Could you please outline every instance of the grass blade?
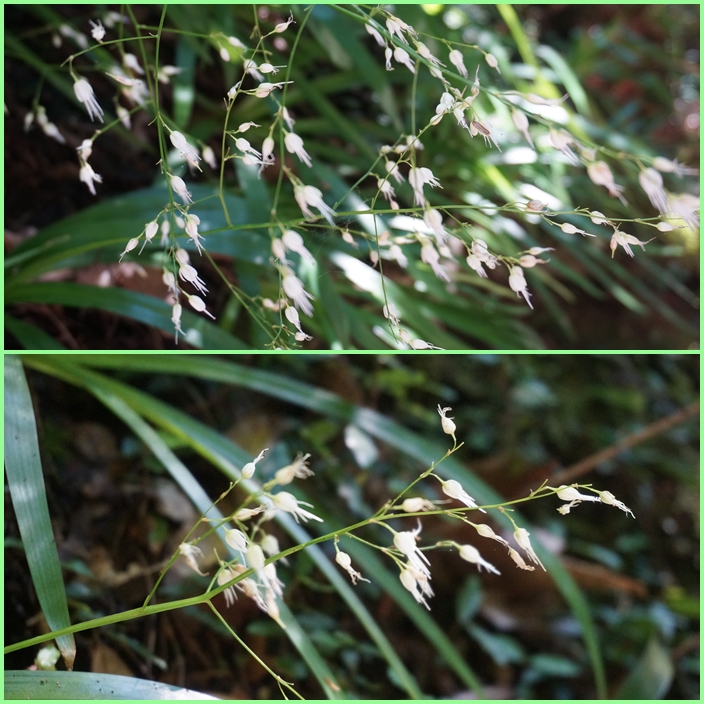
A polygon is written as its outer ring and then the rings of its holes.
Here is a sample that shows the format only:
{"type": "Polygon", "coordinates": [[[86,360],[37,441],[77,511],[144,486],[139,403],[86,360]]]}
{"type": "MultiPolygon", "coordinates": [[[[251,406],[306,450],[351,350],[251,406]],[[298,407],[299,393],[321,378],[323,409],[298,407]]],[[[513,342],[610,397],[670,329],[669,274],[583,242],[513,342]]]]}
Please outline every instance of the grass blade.
{"type": "MultiPolygon", "coordinates": [[[[39,450],[35,416],[22,362],[18,356],[6,355],[4,367],[4,431],[5,465],[8,484],[33,583],[46,620],[53,631],[69,626],[70,622],[63,579],[49,514],[39,450]]],[[[57,644],[68,669],[72,669],[76,653],[76,648],[73,635],[57,638],[57,644]]]]}
{"type": "Polygon", "coordinates": [[[4,696],[6,700],[144,700],[167,700],[171,699],[208,700],[216,700],[217,698],[196,691],[137,678],[115,675],[75,672],[46,672],[21,670],[23,671],[5,671],[4,676],[4,696]]]}
{"type": "MultiPolygon", "coordinates": [[[[171,318],[171,307],[162,300],[145,294],[118,288],[104,288],[73,283],[54,282],[44,283],[21,284],[6,292],[5,304],[24,302],[54,304],[84,308],[106,310],[158,328],[172,335],[174,328],[171,318]]],[[[184,338],[190,344],[198,348],[236,350],[249,349],[248,345],[195,313],[184,310],[182,316],[182,326],[185,332],[184,338]]]]}

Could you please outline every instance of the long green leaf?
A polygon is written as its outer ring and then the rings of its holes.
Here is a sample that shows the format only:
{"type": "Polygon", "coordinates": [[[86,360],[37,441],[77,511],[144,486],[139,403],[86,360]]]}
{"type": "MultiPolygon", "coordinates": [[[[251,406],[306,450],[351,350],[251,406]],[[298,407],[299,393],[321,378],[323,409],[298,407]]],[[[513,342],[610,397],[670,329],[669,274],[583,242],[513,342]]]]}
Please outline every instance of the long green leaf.
{"type": "Polygon", "coordinates": [[[6,314],[4,317],[4,323],[6,328],[20,343],[26,350],[65,350],[64,346],[59,343],[52,337],[39,328],[31,324],[15,318],[6,314]]]}
{"type": "MultiPolygon", "coordinates": [[[[48,508],[38,442],[36,423],[32,402],[21,359],[14,355],[6,355],[4,362],[4,435],[5,465],[8,484],[33,583],[46,620],[52,630],[58,630],[70,625],[65,589],[48,508]]],[[[76,648],[73,635],[58,638],[57,643],[68,669],[72,669],[76,653],[76,648]]]]}
{"type": "Polygon", "coordinates": [[[196,691],[136,678],[116,675],[58,671],[52,672],[24,671],[4,671],[4,699],[9,700],[182,700],[216,700],[217,698],[196,691]]]}
{"type": "MultiPolygon", "coordinates": [[[[9,304],[25,302],[52,304],[104,310],[121,315],[160,329],[172,335],[174,328],[171,318],[171,307],[162,300],[155,297],[121,288],[106,288],[66,282],[48,282],[23,284],[12,287],[6,294],[5,303],[9,304]]],[[[203,317],[184,309],[182,316],[183,336],[188,343],[198,348],[225,350],[241,350],[250,348],[244,342],[216,326],[203,317]]]]}

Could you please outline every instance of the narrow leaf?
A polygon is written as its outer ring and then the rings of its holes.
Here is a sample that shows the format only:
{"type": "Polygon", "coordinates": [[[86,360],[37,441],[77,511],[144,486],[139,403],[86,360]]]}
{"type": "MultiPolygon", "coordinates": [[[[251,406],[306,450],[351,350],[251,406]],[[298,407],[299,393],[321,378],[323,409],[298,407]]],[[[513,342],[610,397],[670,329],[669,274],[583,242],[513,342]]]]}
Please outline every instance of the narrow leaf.
{"type": "MultiPolygon", "coordinates": [[[[5,465],[8,484],[31,575],[43,613],[50,628],[56,630],[70,626],[70,622],[63,579],[48,508],[39,450],[35,417],[30,394],[21,360],[18,356],[9,355],[5,357],[4,374],[4,433],[5,465]]],[[[57,644],[68,669],[72,669],[76,653],[76,648],[73,635],[57,638],[57,644]]]]}

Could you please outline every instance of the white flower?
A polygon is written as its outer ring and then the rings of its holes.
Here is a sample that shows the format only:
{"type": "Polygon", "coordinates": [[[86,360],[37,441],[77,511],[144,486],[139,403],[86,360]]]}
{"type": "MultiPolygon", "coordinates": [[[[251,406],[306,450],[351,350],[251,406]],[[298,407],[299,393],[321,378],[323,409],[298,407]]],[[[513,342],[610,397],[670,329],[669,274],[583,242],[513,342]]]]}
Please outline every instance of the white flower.
{"type": "Polygon", "coordinates": [[[434,510],[437,508],[434,503],[421,497],[412,497],[404,500],[400,507],[404,512],[411,513],[416,513],[421,511],[434,510]]]}
{"type": "Polygon", "coordinates": [[[477,133],[482,135],[486,145],[490,147],[492,142],[500,152],[502,151],[492,134],[491,129],[482,123],[475,119],[470,123],[469,128],[470,133],[473,137],[477,133]]]}
{"type": "Polygon", "coordinates": [[[424,212],[423,221],[432,230],[435,235],[438,245],[441,246],[446,243],[447,232],[443,226],[441,213],[437,209],[430,208],[424,212]]]}
{"type": "Polygon", "coordinates": [[[39,670],[56,670],[55,666],[61,655],[61,653],[55,645],[51,644],[41,648],[37,654],[35,661],[36,668],[39,670]]]}
{"type": "Polygon", "coordinates": [[[499,536],[495,533],[491,527],[485,524],[472,524],[481,536],[495,540],[505,546],[509,548],[509,543],[503,538],[499,536]]]}
{"type": "Polygon", "coordinates": [[[415,74],[415,66],[408,53],[404,49],[400,47],[396,47],[394,51],[394,57],[396,61],[406,66],[411,72],[415,74]]]}
{"type": "Polygon", "coordinates": [[[656,157],[653,161],[653,167],[662,172],[669,173],[674,173],[678,176],[681,177],[685,175],[696,175],[700,172],[698,169],[690,168],[677,162],[677,160],[669,160],[662,157],[656,157]]]}
{"type": "Polygon", "coordinates": [[[127,130],[131,130],[131,120],[129,111],[122,106],[117,104],[116,109],[116,113],[122,124],[127,130]]]}
{"type": "Polygon", "coordinates": [[[188,161],[197,167],[197,163],[200,159],[198,152],[193,146],[188,143],[184,135],[180,132],[176,131],[172,131],[170,135],[170,140],[175,148],[179,150],[182,156],[188,161]]]}
{"type": "Polygon", "coordinates": [[[239,529],[225,529],[225,540],[230,547],[241,553],[243,558],[247,551],[248,540],[246,535],[239,529]]]}
{"type": "Polygon", "coordinates": [[[191,306],[195,310],[199,312],[205,312],[211,319],[215,320],[215,316],[214,316],[208,311],[207,311],[205,302],[199,297],[195,295],[190,295],[186,294],[188,301],[191,306]]]}
{"type": "Polygon", "coordinates": [[[412,349],[417,350],[422,350],[431,349],[440,350],[445,349],[436,346],[426,341],[419,339],[413,339],[408,343],[412,349]]]}
{"type": "Polygon", "coordinates": [[[606,187],[611,197],[618,197],[623,204],[627,205],[626,201],[621,194],[624,189],[623,187],[615,183],[613,175],[605,162],[601,161],[597,161],[587,166],[587,174],[594,184],[606,187]]]}
{"type": "Polygon", "coordinates": [[[175,329],[175,344],[179,343],[178,342],[178,333],[183,332],[181,326],[182,307],[178,302],[173,305],[172,310],[172,316],[171,320],[174,325],[175,329]]]}
{"type": "Polygon", "coordinates": [[[397,183],[404,183],[405,179],[399,170],[398,163],[389,160],[385,160],[385,168],[389,176],[391,176],[395,179],[397,183]]]}
{"type": "Polygon", "coordinates": [[[144,247],[148,243],[150,243],[153,238],[156,234],[159,228],[159,226],[156,220],[149,223],[145,224],[145,241],[142,246],[140,250],[140,255],[144,247]]]}
{"type": "Polygon", "coordinates": [[[269,136],[263,140],[262,146],[261,165],[259,172],[260,176],[263,170],[263,169],[275,162],[275,158],[273,154],[273,151],[275,147],[275,142],[273,138],[269,136]]]}
{"type": "Polygon", "coordinates": [[[633,513],[625,504],[620,501],[618,501],[612,493],[607,491],[599,492],[600,500],[605,504],[614,506],[627,513],[629,513],[635,518],[633,513]]]}
{"type": "Polygon", "coordinates": [[[281,239],[286,250],[292,251],[297,253],[304,259],[314,264],[316,260],[309,250],[305,246],[302,236],[298,232],[291,230],[286,230],[283,234],[281,239]]]}
{"type": "Polygon", "coordinates": [[[431,63],[436,66],[446,66],[438,59],[433,55],[425,44],[419,41],[413,40],[416,46],[416,50],[419,55],[424,58],[431,63]]]}
{"type": "Polygon", "coordinates": [[[528,119],[524,112],[513,109],[511,113],[512,119],[515,126],[523,135],[533,149],[535,149],[532,139],[528,131],[529,123],[528,119]]]}
{"type": "Polygon", "coordinates": [[[243,508],[239,510],[233,515],[233,519],[237,521],[245,521],[257,515],[258,515],[266,510],[266,506],[260,506],[255,509],[251,509],[243,508]]]}
{"type": "Polygon", "coordinates": [[[313,316],[313,305],[309,302],[315,298],[305,290],[303,284],[287,266],[284,270],[282,278],[282,288],[285,295],[293,300],[295,306],[309,316],[313,316]]]}
{"type": "MultiPolygon", "coordinates": [[[[44,106],[37,106],[36,119],[42,130],[46,135],[65,145],[66,141],[59,131],[56,125],[48,120],[44,106]]],[[[25,131],[27,131],[32,120],[27,121],[27,117],[33,118],[33,113],[30,112],[25,119],[25,131]]],[[[84,140],[83,145],[87,142],[93,143],[89,140],[84,140]]],[[[88,156],[83,157],[87,160],[88,156]]]]}
{"type": "Polygon", "coordinates": [[[214,151],[211,147],[206,145],[202,151],[202,156],[204,160],[213,170],[217,170],[217,162],[214,151]]]}
{"type": "Polygon", "coordinates": [[[93,142],[89,139],[85,139],[77,149],[81,158],[85,161],[89,159],[92,153],[92,148],[93,142]]]}
{"type": "Polygon", "coordinates": [[[299,517],[306,521],[310,519],[323,522],[323,519],[300,507],[302,505],[312,507],[312,505],[306,502],[299,502],[293,495],[288,492],[282,491],[272,496],[273,503],[277,509],[293,514],[297,524],[299,521],[299,517]]]}
{"type": "Polygon", "coordinates": [[[74,84],[74,92],[79,102],[83,103],[92,121],[96,117],[103,123],[103,111],[96,99],[92,88],[89,82],[85,79],[77,79],[74,84]]]}
{"type": "Polygon", "coordinates": [[[556,492],[557,496],[564,501],[569,502],[560,506],[557,511],[564,515],[568,514],[572,508],[578,505],[583,501],[598,502],[601,500],[597,497],[579,493],[574,487],[570,487],[565,485],[561,485],[556,492]]]}
{"type": "Polygon", "coordinates": [[[699,216],[696,212],[700,207],[700,202],[698,197],[692,194],[684,193],[671,198],[671,205],[673,213],[684,220],[689,227],[694,230],[698,230],[700,221],[699,216]]]}
{"type": "Polygon", "coordinates": [[[186,562],[191,569],[202,576],[206,576],[207,573],[201,572],[195,559],[198,555],[202,556],[203,554],[202,550],[197,546],[186,543],[181,543],[179,546],[179,553],[185,558],[186,562]]]}
{"type": "Polygon", "coordinates": [[[564,501],[571,502],[577,501],[575,502],[589,501],[596,502],[600,501],[599,497],[582,494],[575,488],[570,486],[561,485],[556,492],[557,496],[564,501]]]}
{"type": "Polygon", "coordinates": [[[385,42],[383,38],[375,28],[369,23],[365,23],[364,27],[367,32],[374,38],[378,45],[382,47],[385,46],[385,42]]]}
{"type": "Polygon", "coordinates": [[[304,479],[315,474],[307,467],[307,461],[311,454],[305,454],[299,453],[293,463],[280,469],[275,473],[274,480],[280,485],[286,485],[292,482],[294,478],[299,478],[304,479]]]}
{"type": "Polygon", "coordinates": [[[239,138],[235,139],[235,147],[242,152],[252,154],[260,158],[262,154],[252,147],[247,139],[243,138],[239,138]]]}
{"type": "Polygon", "coordinates": [[[422,243],[420,256],[422,261],[430,266],[433,272],[438,278],[449,282],[450,278],[446,271],[439,262],[440,256],[439,252],[435,249],[431,240],[420,236],[419,239],[422,243]]]}
{"type": "Polygon", "coordinates": [[[600,225],[604,225],[609,224],[609,220],[604,216],[604,214],[599,211],[590,211],[590,220],[595,224],[600,225]]]}
{"type": "Polygon", "coordinates": [[[270,534],[267,534],[262,537],[260,541],[260,545],[267,556],[272,556],[276,555],[281,552],[278,541],[276,537],[270,534]]]}
{"type": "Polygon", "coordinates": [[[304,216],[308,219],[314,218],[313,214],[308,206],[318,209],[323,216],[331,225],[335,225],[332,217],[337,214],[324,202],[321,191],[315,187],[309,185],[297,186],[294,187],[294,196],[304,216]]]}
{"type": "Polygon", "coordinates": [[[91,33],[92,37],[98,42],[101,43],[105,35],[106,31],[102,24],[100,20],[98,20],[97,24],[90,19],[89,22],[92,28],[91,33]]]}
{"type": "Polygon", "coordinates": [[[483,268],[482,260],[475,254],[471,253],[466,259],[467,264],[481,277],[488,278],[488,274],[486,272],[483,268]]]}
{"type": "Polygon", "coordinates": [[[249,546],[246,550],[246,558],[247,564],[259,574],[265,568],[265,557],[262,548],[257,544],[251,542],[249,546]]]}
{"type": "MultiPolygon", "coordinates": [[[[403,268],[407,268],[408,264],[408,259],[400,245],[393,243],[389,248],[388,254],[390,258],[394,260],[403,268]]],[[[392,200],[392,207],[395,202],[392,200]]]]}
{"type": "Polygon", "coordinates": [[[402,32],[401,27],[399,23],[396,18],[388,17],[385,22],[388,30],[391,35],[395,35],[404,43],[408,44],[407,40],[402,32]]]}
{"type": "Polygon", "coordinates": [[[509,277],[509,287],[515,292],[519,298],[521,293],[532,310],[533,306],[530,300],[530,294],[527,288],[527,283],[524,276],[522,268],[519,266],[514,266],[511,270],[509,277]]]}
{"type": "Polygon", "coordinates": [[[279,72],[279,69],[284,67],[277,67],[265,62],[265,63],[260,64],[258,68],[261,73],[266,74],[272,73],[275,74],[279,72]]]}
{"type": "Polygon", "coordinates": [[[536,258],[533,254],[525,254],[520,257],[519,261],[519,265],[523,268],[532,268],[539,264],[546,264],[550,260],[544,260],[536,258]]]}
{"type": "Polygon", "coordinates": [[[449,59],[452,64],[457,68],[462,77],[467,78],[468,74],[467,70],[464,64],[462,55],[457,49],[450,51],[449,55],[449,59]]]}
{"type": "Polygon", "coordinates": [[[275,83],[263,82],[258,86],[254,92],[255,97],[260,98],[264,98],[268,96],[273,90],[282,86],[294,82],[292,81],[285,81],[283,82],[275,83]]]}
{"type": "Polygon", "coordinates": [[[82,49],[88,49],[88,41],[86,36],[66,24],[62,24],[59,28],[60,34],[67,38],[69,38],[77,44],[82,49]]]}
{"type": "Polygon", "coordinates": [[[190,282],[197,290],[204,294],[208,292],[203,280],[199,276],[197,270],[189,264],[180,265],[178,275],[182,280],[190,282]]]}
{"type": "Polygon", "coordinates": [[[498,62],[495,56],[488,52],[485,56],[485,60],[488,66],[496,69],[500,75],[500,71],[498,68],[498,62]]]}
{"type": "Polygon", "coordinates": [[[533,566],[527,565],[521,555],[513,548],[509,547],[509,555],[519,568],[529,571],[533,571],[535,569],[533,566]]]}
{"type": "Polygon", "coordinates": [[[300,342],[313,340],[313,338],[305,333],[302,329],[298,312],[295,307],[289,306],[285,308],[284,313],[286,317],[295,327],[297,331],[295,334],[295,339],[300,342]]]}
{"type": "Polygon", "coordinates": [[[527,250],[529,254],[534,255],[538,255],[548,251],[554,251],[554,248],[533,247],[528,250],[527,250]]]}
{"type": "Polygon", "coordinates": [[[241,475],[243,479],[248,479],[252,477],[254,473],[256,464],[263,459],[264,456],[268,449],[268,448],[263,449],[256,458],[243,466],[241,471],[241,475]]]}
{"type": "Polygon", "coordinates": [[[306,166],[311,167],[312,165],[310,157],[304,148],[302,138],[297,134],[293,132],[289,132],[285,135],[284,142],[286,148],[289,153],[295,154],[306,166]]]}
{"type": "Polygon", "coordinates": [[[189,237],[194,242],[199,253],[202,255],[202,246],[199,240],[203,238],[199,233],[197,228],[200,223],[199,217],[195,214],[186,214],[185,230],[189,237]]]}
{"type": "Polygon", "coordinates": [[[393,55],[393,51],[392,48],[387,46],[384,53],[385,55],[385,67],[388,72],[394,70],[391,63],[391,59],[393,55]]]}
{"type": "Polygon", "coordinates": [[[441,423],[444,434],[445,433],[452,436],[453,440],[456,442],[455,434],[456,426],[454,423],[452,418],[447,417],[447,413],[453,409],[451,407],[441,408],[439,404],[437,410],[441,417],[441,423]]]}
{"type": "MultiPolygon", "coordinates": [[[[460,483],[455,480],[441,481],[443,488],[443,493],[448,496],[457,500],[471,508],[478,508],[476,501],[470,496],[466,492],[462,487],[460,483]]],[[[481,512],[486,513],[483,509],[479,509],[481,512]]]]}
{"type": "Polygon", "coordinates": [[[610,247],[612,251],[612,259],[615,252],[619,245],[623,247],[630,257],[634,257],[634,254],[629,245],[632,244],[639,245],[645,252],[645,246],[650,240],[647,242],[640,241],[634,236],[622,232],[617,229],[612,236],[610,243],[610,247]]]}
{"type": "Polygon", "coordinates": [[[433,187],[438,186],[442,187],[439,182],[434,176],[431,170],[425,167],[411,168],[409,173],[408,180],[414,191],[414,203],[420,206],[424,205],[425,198],[423,192],[423,187],[426,183],[433,187]]]}
{"type": "Polygon", "coordinates": [[[584,236],[589,236],[594,237],[596,236],[583,230],[577,228],[570,223],[563,223],[561,226],[561,230],[567,234],[576,234],[578,233],[584,236]]]}
{"type": "Polygon", "coordinates": [[[139,242],[139,238],[131,238],[128,242],[124,251],[121,253],[119,261],[121,261],[125,254],[134,249],[138,246],[139,242]]]}
{"type": "Polygon", "coordinates": [[[541,566],[545,571],[545,569],[532,547],[529,538],[529,532],[523,528],[516,528],[514,532],[514,537],[519,546],[523,548],[526,553],[531,560],[533,562],[541,566]]]}
{"type": "Polygon", "coordinates": [[[416,546],[416,536],[420,533],[421,527],[419,522],[418,528],[413,531],[404,531],[395,533],[393,540],[395,547],[404,555],[408,558],[409,565],[422,574],[429,578],[430,577],[429,560],[421,550],[416,546]]]}
{"type": "Polygon", "coordinates": [[[144,71],[140,65],[136,56],[130,53],[125,53],[123,57],[123,65],[133,71],[139,75],[144,75],[144,71]]]}
{"type": "Polygon", "coordinates": [[[655,168],[648,168],[640,172],[638,178],[640,184],[654,207],[659,211],[662,216],[671,211],[671,208],[668,197],[663,187],[663,180],[661,174],[655,168]]]}
{"type": "Polygon", "coordinates": [[[562,152],[567,157],[569,161],[575,165],[579,165],[579,160],[571,148],[570,145],[574,143],[572,136],[564,130],[557,130],[550,128],[549,133],[550,139],[554,148],[562,152]]]}
{"type": "Polygon", "coordinates": [[[492,565],[483,559],[477,549],[471,545],[463,545],[459,547],[459,554],[462,559],[477,565],[480,572],[482,566],[488,571],[497,574],[501,573],[492,565]]]}
{"type": "Polygon", "coordinates": [[[362,577],[361,573],[352,568],[351,563],[351,558],[346,552],[338,551],[335,558],[336,562],[349,574],[353,584],[356,584],[358,580],[368,582],[370,581],[362,577]]]}
{"type": "MultiPolygon", "coordinates": [[[[216,579],[218,586],[222,586],[239,576],[235,572],[226,567],[223,567],[218,574],[216,579]]],[[[224,590],[224,593],[227,607],[231,606],[236,598],[236,593],[234,588],[231,586],[224,590]]]]}
{"type": "Polygon", "coordinates": [[[177,67],[169,65],[159,66],[159,68],[157,76],[157,80],[164,85],[169,85],[171,77],[179,74],[182,70],[182,68],[177,67]]]}
{"type": "Polygon", "coordinates": [[[191,195],[186,186],[185,182],[180,177],[176,176],[170,176],[171,185],[176,194],[182,199],[184,203],[188,204],[193,202],[191,195]]]}
{"type": "Polygon", "coordinates": [[[79,173],[79,179],[87,185],[92,195],[96,195],[94,184],[93,182],[102,183],[102,177],[94,172],[91,166],[86,162],[84,162],[81,167],[79,173]]]}
{"type": "Polygon", "coordinates": [[[289,112],[287,108],[282,106],[280,111],[281,115],[289,130],[292,132],[295,121],[289,112]]]}
{"type": "Polygon", "coordinates": [[[388,179],[383,179],[379,178],[377,181],[377,186],[381,193],[384,198],[389,201],[393,199],[395,195],[395,191],[391,183],[388,179]]]}
{"type": "Polygon", "coordinates": [[[418,582],[410,568],[405,568],[401,570],[399,577],[402,584],[413,596],[417,602],[424,605],[429,611],[430,609],[423,595],[418,588],[418,582]]]}
{"type": "Polygon", "coordinates": [[[291,12],[289,19],[286,22],[277,24],[274,29],[274,32],[281,33],[285,31],[291,23],[296,23],[291,12]]]}
{"type": "Polygon", "coordinates": [[[283,591],[284,583],[278,578],[275,564],[274,562],[264,565],[263,572],[268,580],[269,587],[274,594],[279,597],[283,596],[283,591]]]}

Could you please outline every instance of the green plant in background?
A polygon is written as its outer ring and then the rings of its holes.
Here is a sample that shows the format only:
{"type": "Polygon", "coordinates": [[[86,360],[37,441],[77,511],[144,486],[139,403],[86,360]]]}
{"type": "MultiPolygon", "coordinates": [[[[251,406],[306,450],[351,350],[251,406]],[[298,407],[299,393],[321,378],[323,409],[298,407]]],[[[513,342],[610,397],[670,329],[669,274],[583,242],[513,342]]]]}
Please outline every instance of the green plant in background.
{"type": "MultiPolygon", "coordinates": [[[[15,249],[6,260],[6,302],[12,305],[47,303],[106,309],[173,333],[195,347],[219,349],[319,347],[336,349],[539,348],[545,346],[532,321],[536,314],[572,344],[593,347],[589,339],[579,339],[569,309],[581,294],[616,301],[640,317],[652,309],[687,339],[697,335],[693,325],[667,299],[671,293],[692,307],[698,302],[666,257],[683,255],[698,225],[698,201],[687,178],[697,171],[652,151],[646,144],[599,123],[576,74],[556,52],[530,42],[511,6],[498,5],[499,20],[469,9],[414,6],[398,7],[398,15],[364,6],[186,6],[132,8],[67,23],[52,7],[33,7],[45,33],[62,38],[72,52],[59,67],[46,63],[23,36],[7,35],[6,52],[36,69],[46,80],[85,109],[97,128],[78,144],[79,178],[94,195],[103,187],[93,165],[108,134],[117,131],[124,140],[142,114],[159,172],[152,188],[112,198],[47,227],[15,249]],[[118,260],[150,281],[162,299],[122,288],[40,280],[59,269],[102,262],[106,285],[112,281],[108,263],[118,260]],[[504,22],[512,41],[496,31],[504,22]],[[633,263],[634,248],[647,248],[633,263]],[[91,26],[91,39],[77,30],[91,26]]],[[[41,332],[8,315],[7,328],[26,347],[56,346],[41,332]]],[[[48,136],[67,141],[43,109],[41,81],[25,124],[35,120],[48,136]]]]}
{"type": "MultiPolygon", "coordinates": [[[[359,663],[371,657],[385,661],[394,696],[421,697],[427,686],[404,662],[394,630],[368,607],[368,599],[387,594],[408,617],[461,686],[479,693],[491,680],[462,652],[456,629],[459,625],[499,664],[523,664],[523,676],[515,691],[528,698],[549,678],[577,677],[589,662],[593,673],[587,691],[606,692],[602,658],[620,659],[612,649],[628,649],[625,642],[655,618],[677,620],[672,610],[623,609],[592,608],[559,557],[541,547],[540,529],[521,527],[544,520],[557,535],[565,519],[521,515],[534,507],[532,499],[557,494],[563,514],[580,502],[608,503],[627,511],[610,493],[562,486],[561,480],[535,483],[529,499],[503,499],[457,460],[457,453],[477,446],[473,430],[463,425],[474,406],[438,409],[440,416],[419,404],[407,410],[433,433],[410,430],[391,418],[295,378],[297,359],[279,360],[283,368],[274,373],[265,369],[230,362],[200,356],[198,366],[188,357],[103,356],[95,357],[7,356],[6,371],[6,431],[8,481],[13,498],[25,496],[25,504],[15,505],[29,564],[39,559],[43,580],[33,580],[52,633],[6,645],[6,655],[56,637],[60,649],[75,648],[72,635],[100,627],[115,636],[114,626],[183,609],[220,639],[234,639],[268,671],[285,694],[291,680],[305,680],[309,671],[327,698],[367,696],[381,685],[365,679],[359,663]],[[206,520],[191,522],[174,542],[156,532],[149,538],[160,546],[159,577],[140,595],[138,607],[105,614],[74,579],[70,591],[74,625],[70,625],[51,525],[38,519],[47,511],[32,408],[24,381],[23,365],[41,373],[33,376],[40,384],[52,377],[87,391],[116,416],[157,461],[151,472],[167,472],[206,520]],[[542,564],[569,606],[579,633],[570,657],[540,651],[529,658],[514,637],[489,630],[476,618],[483,590],[473,577],[458,592],[442,583],[456,553],[489,573],[487,593],[499,591],[508,571],[542,564]],[[298,436],[310,438],[310,449],[327,460],[310,462],[318,475],[312,479],[307,454],[293,460],[286,443],[268,443],[253,457],[210,423],[197,420],[182,409],[195,388],[186,379],[195,374],[208,396],[224,385],[240,387],[237,404],[242,406],[242,389],[319,413],[321,421],[298,420],[298,436]],[[372,509],[333,445],[325,424],[338,430],[380,505],[372,509]],[[274,641],[284,633],[298,651],[299,666],[291,654],[273,662],[250,640],[253,633],[274,641]],[[245,630],[229,621],[245,611],[250,598],[274,620],[255,621],[245,630]],[[327,613],[313,606],[307,592],[322,598],[329,591],[340,596],[347,610],[327,613]],[[171,571],[183,561],[208,579],[171,578],[171,571]],[[206,464],[216,468],[227,487],[206,491],[206,464]],[[364,635],[357,647],[344,638],[352,613],[364,635]],[[126,380],[136,373],[149,376],[146,392],[126,380]],[[448,600],[458,603],[451,631],[445,624],[448,600]],[[596,635],[604,629],[621,629],[620,640],[596,635]],[[374,440],[398,451],[382,458],[374,440]],[[197,605],[210,608],[215,618],[207,620],[197,605]],[[510,557],[499,570],[496,564],[506,549],[510,557]],[[456,523],[480,542],[457,532],[456,523]],[[372,476],[384,487],[372,490],[372,476]],[[46,551],[34,558],[29,548],[46,551]],[[438,587],[442,598],[430,599],[438,587]]],[[[433,381],[445,360],[457,368],[456,384],[461,389],[471,368],[458,358],[431,357],[424,373],[405,374],[403,365],[393,363],[369,375],[369,383],[391,383],[401,399],[419,387],[446,400],[448,391],[433,381]]],[[[641,661],[626,661],[639,696],[654,697],[671,686],[673,672],[656,628],[641,661]],[[636,677],[638,667],[651,670],[649,685],[636,677]]],[[[624,540],[609,550],[593,542],[593,527],[587,505],[572,513],[584,554],[613,568],[636,547],[624,540]]],[[[531,363],[506,360],[527,377],[511,393],[513,409],[550,407],[549,390],[529,385],[531,363]]],[[[6,691],[34,697],[44,675],[6,672],[6,691]]],[[[95,674],[72,682],[78,697],[96,697],[107,682],[95,674]]],[[[686,379],[670,370],[674,395],[686,397],[686,379]]],[[[637,414],[636,393],[610,400],[637,414]]],[[[261,431],[246,427],[247,446],[263,446],[261,431]]],[[[71,562],[71,570],[92,581],[91,568],[71,562]]],[[[596,398],[609,389],[598,384],[599,374],[590,376],[596,398]]],[[[641,539],[644,533],[620,529],[621,538],[641,539]]],[[[140,660],[157,656],[130,644],[140,660]]],[[[133,687],[133,681],[110,682],[109,687],[133,687]]],[[[584,414],[564,408],[565,421],[584,414]]],[[[212,414],[200,399],[198,416],[212,414]]]]}

